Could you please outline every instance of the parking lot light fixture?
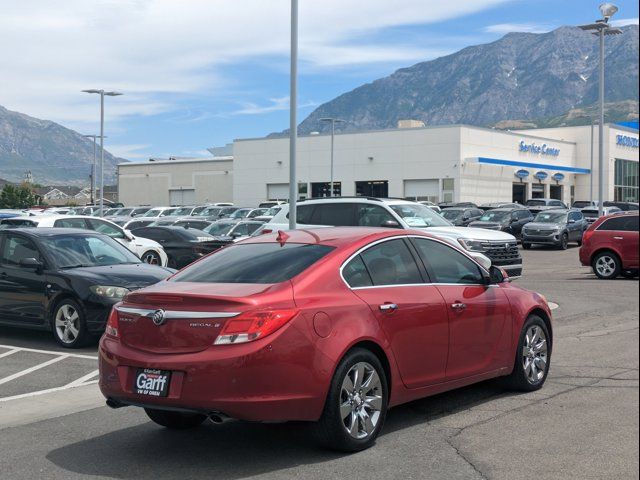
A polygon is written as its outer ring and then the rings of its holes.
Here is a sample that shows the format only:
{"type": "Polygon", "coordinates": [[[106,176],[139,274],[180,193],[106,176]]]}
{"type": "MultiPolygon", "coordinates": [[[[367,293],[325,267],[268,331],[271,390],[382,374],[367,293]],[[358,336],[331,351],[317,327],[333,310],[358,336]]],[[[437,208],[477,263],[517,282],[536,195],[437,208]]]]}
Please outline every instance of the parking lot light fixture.
{"type": "Polygon", "coordinates": [[[102,89],[86,89],[81,92],[92,94],[100,94],[100,104],[101,108],[100,113],[100,148],[101,152],[100,163],[100,193],[99,216],[103,217],[104,203],[104,130],[104,96],[120,96],[124,94],[122,93],[114,91],[106,91],[102,89]]]}
{"type": "MultiPolygon", "coordinates": [[[[599,203],[598,208],[599,212],[599,216],[603,216],[604,190],[604,89],[604,58],[605,54],[604,47],[604,37],[607,35],[614,35],[623,33],[620,29],[612,28],[609,23],[610,18],[618,11],[618,7],[610,3],[602,3],[599,8],[603,18],[595,21],[595,23],[578,26],[583,30],[590,31],[595,35],[599,37],[599,160],[598,199],[599,203]]],[[[591,175],[594,175],[592,170],[591,175]]]]}
{"type": "Polygon", "coordinates": [[[319,122],[330,123],[331,127],[331,143],[330,166],[330,197],[334,197],[334,148],[335,126],[336,123],[344,123],[347,121],[337,118],[321,118],[319,122]]]}

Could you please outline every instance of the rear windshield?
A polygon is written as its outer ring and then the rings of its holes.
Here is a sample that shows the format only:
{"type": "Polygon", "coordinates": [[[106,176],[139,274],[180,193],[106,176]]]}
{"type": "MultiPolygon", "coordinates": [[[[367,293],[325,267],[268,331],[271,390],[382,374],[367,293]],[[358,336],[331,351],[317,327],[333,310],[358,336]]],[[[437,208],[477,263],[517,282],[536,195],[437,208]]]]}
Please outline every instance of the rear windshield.
{"type": "Polygon", "coordinates": [[[221,283],[275,284],[289,280],[302,272],[335,248],[323,245],[266,243],[255,243],[253,244],[239,244],[221,250],[183,270],[174,276],[170,281],[186,282],[221,283]]]}
{"type": "Polygon", "coordinates": [[[525,205],[530,206],[546,206],[546,201],[542,200],[528,200],[525,205]]]}

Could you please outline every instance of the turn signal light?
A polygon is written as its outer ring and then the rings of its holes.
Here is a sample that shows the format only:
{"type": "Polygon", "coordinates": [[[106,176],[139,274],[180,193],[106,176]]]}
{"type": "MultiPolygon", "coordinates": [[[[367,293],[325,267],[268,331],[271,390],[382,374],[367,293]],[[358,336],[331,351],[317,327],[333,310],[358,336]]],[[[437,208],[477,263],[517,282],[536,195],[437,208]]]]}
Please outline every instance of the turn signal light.
{"type": "Polygon", "coordinates": [[[593,235],[594,231],[595,230],[589,229],[585,231],[583,235],[583,244],[587,243],[593,235]]]}
{"type": "Polygon", "coordinates": [[[106,335],[110,337],[117,338],[119,337],[118,313],[115,307],[113,307],[109,315],[106,326],[105,331],[106,335]]]}
{"type": "Polygon", "coordinates": [[[246,312],[238,316],[227,321],[214,343],[215,345],[234,344],[250,342],[267,336],[275,332],[291,320],[297,315],[298,310],[294,309],[289,309],[285,310],[272,310],[254,311],[246,312]]]}

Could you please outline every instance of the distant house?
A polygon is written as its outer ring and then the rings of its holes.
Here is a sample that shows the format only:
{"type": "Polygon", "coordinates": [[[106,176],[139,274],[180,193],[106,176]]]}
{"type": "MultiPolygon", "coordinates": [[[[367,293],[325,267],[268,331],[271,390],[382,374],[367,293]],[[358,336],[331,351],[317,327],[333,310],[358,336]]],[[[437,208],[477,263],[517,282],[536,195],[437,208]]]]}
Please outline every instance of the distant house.
{"type": "Polygon", "coordinates": [[[37,195],[41,197],[43,202],[49,205],[53,205],[58,206],[72,204],[82,204],[87,203],[89,196],[89,189],[82,189],[80,187],[70,186],[49,186],[35,189],[37,195]],[[87,196],[82,195],[80,194],[85,190],[87,191],[87,196]]]}

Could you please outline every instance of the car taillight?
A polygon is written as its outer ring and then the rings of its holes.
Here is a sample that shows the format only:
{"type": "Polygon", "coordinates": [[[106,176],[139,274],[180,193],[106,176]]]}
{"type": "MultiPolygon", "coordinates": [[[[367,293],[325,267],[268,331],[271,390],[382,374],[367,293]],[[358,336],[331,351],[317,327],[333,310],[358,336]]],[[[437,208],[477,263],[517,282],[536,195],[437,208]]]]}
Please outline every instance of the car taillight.
{"type": "Polygon", "coordinates": [[[583,237],[583,244],[589,242],[590,239],[593,235],[595,230],[588,229],[588,230],[584,232],[583,237]]]}
{"type": "Polygon", "coordinates": [[[105,331],[107,336],[115,338],[119,338],[119,330],[118,317],[118,313],[115,307],[113,307],[109,315],[106,326],[105,331]]]}
{"type": "Polygon", "coordinates": [[[216,345],[234,344],[250,342],[267,336],[275,332],[295,317],[298,312],[295,308],[286,310],[277,310],[249,311],[227,321],[214,343],[216,345]]]}

